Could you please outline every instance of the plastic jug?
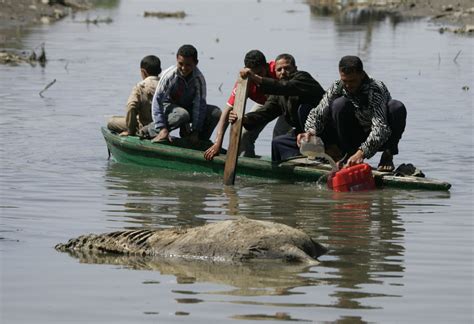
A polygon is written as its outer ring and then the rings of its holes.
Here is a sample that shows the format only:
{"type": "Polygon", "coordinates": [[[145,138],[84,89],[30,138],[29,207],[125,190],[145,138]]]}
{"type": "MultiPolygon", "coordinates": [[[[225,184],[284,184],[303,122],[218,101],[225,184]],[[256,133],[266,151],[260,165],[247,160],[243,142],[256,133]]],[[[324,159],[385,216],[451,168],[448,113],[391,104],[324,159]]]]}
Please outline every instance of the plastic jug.
{"type": "Polygon", "coordinates": [[[356,165],[350,167],[344,168],[336,172],[331,173],[328,179],[327,184],[329,188],[337,192],[365,191],[375,189],[375,183],[373,175],[371,166],[365,163],[360,164],[356,165]]]}
{"type": "Polygon", "coordinates": [[[313,160],[317,157],[326,158],[324,159],[328,160],[334,172],[338,170],[336,163],[330,156],[325,153],[325,147],[322,139],[316,136],[310,136],[308,140],[301,140],[300,153],[308,157],[308,159],[313,160]]]}
{"type": "Polygon", "coordinates": [[[352,166],[347,168],[339,169],[335,161],[330,156],[325,153],[325,149],[323,141],[318,136],[311,136],[308,141],[301,141],[300,153],[313,160],[317,157],[324,158],[329,161],[332,167],[332,172],[328,175],[327,184],[328,188],[337,192],[363,191],[375,189],[375,183],[371,166],[365,163],[352,166]]]}

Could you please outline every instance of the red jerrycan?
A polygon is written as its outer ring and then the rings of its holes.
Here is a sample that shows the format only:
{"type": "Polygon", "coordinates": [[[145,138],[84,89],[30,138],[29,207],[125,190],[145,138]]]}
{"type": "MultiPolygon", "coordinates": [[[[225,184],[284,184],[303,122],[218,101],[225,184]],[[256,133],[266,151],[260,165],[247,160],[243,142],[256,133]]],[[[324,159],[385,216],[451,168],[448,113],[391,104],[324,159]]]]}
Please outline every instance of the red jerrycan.
{"type": "Polygon", "coordinates": [[[375,189],[375,183],[373,175],[371,166],[366,163],[355,165],[350,167],[344,168],[331,174],[328,178],[327,184],[329,188],[337,192],[341,192],[362,191],[371,190],[375,189]]]}

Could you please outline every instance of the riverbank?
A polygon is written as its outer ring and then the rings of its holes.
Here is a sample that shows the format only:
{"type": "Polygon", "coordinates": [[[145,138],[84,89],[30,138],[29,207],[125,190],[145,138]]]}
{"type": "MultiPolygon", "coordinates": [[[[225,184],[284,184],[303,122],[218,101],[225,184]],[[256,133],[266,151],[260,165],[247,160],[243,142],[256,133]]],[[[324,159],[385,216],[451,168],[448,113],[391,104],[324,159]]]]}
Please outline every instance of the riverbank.
{"type": "Polygon", "coordinates": [[[309,5],[318,12],[325,14],[339,15],[343,18],[355,21],[359,18],[365,19],[377,17],[383,19],[388,16],[394,17],[399,21],[417,19],[425,19],[439,27],[439,32],[449,31],[462,34],[474,34],[474,5],[471,0],[455,0],[451,1],[441,0],[388,0],[384,1],[378,0],[363,0],[355,1],[333,0],[308,0],[309,5]]]}
{"type": "Polygon", "coordinates": [[[0,45],[5,44],[9,39],[10,35],[21,33],[22,28],[36,24],[50,24],[63,18],[76,11],[83,10],[87,10],[92,8],[91,2],[87,0],[0,0],[1,9],[0,10],[0,45]]]}
{"type": "Polygon", "coordinates": [[[439,0],[419,0],[415,1],[402,1],[393,8],[405,18],[429,18],[429,21],[439,25],[441,31],[451,31],[457,33],[474,33],[474,3],[470,0],[457,0],[453,1],[439,0]]]}
{"type": "MultiPolygon", "coordinates": [[[[346,5],[347,1],[337,0],[332,1],[324,0],[308,0],[309,5],[313,7],[331,11],[337,8],[347,12],[351,10],[369,7],[378,12],[382,11],[388,14],[395,15],[403,19],[411,19],[426,18],[440,27],[439,31],[449,31],[470,34],[474,34],[474,5],[471,0],[455,0],[451,1],[439,0],[419,0],[415,1],[401,0],[374,1],[370,0],[364,1],[356,1],[357,5],[346,5]]],[[[1,7],[0,12],[0,45],[6,42],[9,32],[16,31],[27,26],[35,24],[48,24],[57,21],[78,10],[87,10],[93,8],[92,0],[0,0],[1,7]]]]}
{"type": "Polygon", "coordinates": [[[5,29],[13,27],[18,27],[25,26],[37,23],[50,23],[62,19],[73,11],[90,9],[93,5],[87,0],[0,0],[2,8],[0,11],[0,29],[5,29]]]}

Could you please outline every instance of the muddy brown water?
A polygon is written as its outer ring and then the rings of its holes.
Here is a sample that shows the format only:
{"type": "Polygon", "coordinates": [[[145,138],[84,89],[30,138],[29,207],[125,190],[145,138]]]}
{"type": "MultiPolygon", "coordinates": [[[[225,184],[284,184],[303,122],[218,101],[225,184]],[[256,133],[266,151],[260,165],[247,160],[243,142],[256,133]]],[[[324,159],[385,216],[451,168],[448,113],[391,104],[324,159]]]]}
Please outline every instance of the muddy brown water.
{"type": "MultiPolygon", "coordinates": [[[[0,318],[2,323],[134,323],[139,322],[168,323],[251,322],[264,321],[416,323],[465,323],[473,320],[473,56],[473,39],[450,34],[439,35],[425,20],[394,24],[388,19],[355,25],[313,13],[305,2],[289,0],[259,1],[136,1],[119,1],[111,7],[80,14],[50,26],[34,26],[19,37],[9,39],[8,47],[33,48],[44,42],[49,60],[45,68],[28,66],[0,66],[1,151],[0,242],[0,318]],[[165,67],[174,63],[175,50],[183,43],[195,43],[200,55],[199,66],[207,78],[208,102],[223,106],[247,51],[259,47],[270,59],[283,51],[294,54],[299,68],[313,74],[325,88],[337,77],[336,65],[341,55],[360,54],[370,75],[385,81],[394,98],[404,101],[408,109],[408,125],[395,163],[412,162],[428,176],[452,182],[451,192],[383,190],[366,193],[336,195],[313,183],[289,183],[237,177],[235,187],[223,187],[221,177],[136,167],[107,161],[107,151],[99,130],[108,116],[122,113],[131,87],[139,78],[138,62],[144,55],[157,54],[165,67]],[[90,258],[79,259],[56,251],[52,246],[84,233],[143,228],[160,228],[178,225],[197,225],[241,216],[284,223],[303,230],[330,249],[320,260],[322,264],[308,268],[260,265],[230,267],[204,263],[172,263],[146,259],[90,258]],[[184,19],[143,18],[143,11],[174,11],[183,10],[188,14],[184,19]],[[85,24],[78,21],[111,16],[111,24],[85,24]],[[56,82],[39,97],[39,92],[55,78],[56,82]]],[[[268,126],[257,142],[257,153],[269,155],[272,128],[268,126]]],[[[368,162],[376,166],[379,154],[368,162]]]]}

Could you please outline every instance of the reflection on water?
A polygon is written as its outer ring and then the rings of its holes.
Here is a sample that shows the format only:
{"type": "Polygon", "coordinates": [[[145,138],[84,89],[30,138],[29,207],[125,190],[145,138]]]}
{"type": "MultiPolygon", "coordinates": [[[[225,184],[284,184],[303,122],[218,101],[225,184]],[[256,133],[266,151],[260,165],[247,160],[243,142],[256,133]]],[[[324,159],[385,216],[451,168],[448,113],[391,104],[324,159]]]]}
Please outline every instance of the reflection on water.
{"type": "MultiPolygon", "coordinates": [[[[114,6],[76,15],[51,26],[36,26],[12,42],[11,47],[33,48],[44,42],[48,57],[46,68],[0,66],[1,182],[0,213],[1,295],[0,322],[33,323],[70,322],[72,318],[82,322],[178,322],[186,319],[195,324],[241,320],[339,322],[469,322],[472,318],[472,220],[472,201],[473,172],[462,172],[474,164],[472,133],[472,40],[430,31],[422,22],[393,24],[387,18],[358,24],[312,13],[306,1],[235,1],[139,0],[118,2],[114,6]],[[145,54],[156,53],[165,67],[175,63],[175,50],[182,42],[198,45],[201,69],[206,75],[209,102],[224,105],[247,50],[259,47],[270,59],[283,52],[294,54],[299,68],[312,73],[325,88],[337,77],[337,62],[343,54],[360,54],[370,74],[386,83],[393,96],[406,102],[409,118],[396,163],[413,163],[429,176],[454,183],[450,193],[388,190],[353,194],[334,194],[313,183],[290,183],[238,177],[234,187],[224,187],[218,175],[190,174],[109,163],[100,129],[107,117],[122,111],[131,87],[139,79],[137,63],[145,54]],[[318,266],[295,270],[261,266],[229,268],[208,264],[170,264],[155,260],[87,260],[108,265],[81,264],[52,248],[55,244],[84,233],[129,229],[197,225],[241,216],[283,223],[302,230],[330,249],[318,266]],[[143,19],[143,10],[186,10],[185,20],[143,19]],[[113,23],[99,26],[75,23],[88,17],[112,17],[113,23]],[[58,81],[40,97],[38,93],[54,78],[58,81]]],[[[257,153],[269,156],[272,126],[264,129],[256,144],[257,153]]]]}
{"type": "Polygon", "coordinates": [[[365,2],[363,5],[354,5],[352,1],[316,0],[308,0],[310,11],[314,19],[322,17],[333,17],[336,30],[340,37],[347,33],[352,33],[356,31],[364,32],[363,42],[360,46],[358,55],[364,57],[369,50],[372,44],[373,30],[387,21],[388,21],[394,30],[403,19],[401,16],[389,10],[374,6],[367,6],[365,2]]]}
{"type": "MultiPolygon", "coordinates": [[[[296,287],[319,285],[319,280],[315,278],[299,276],[305,272],[305,267],[296,265],[285,265],[280,262],[267,261],[235,264],[176,259],[117,255],[107,255],[91,254],[80,251],[66,252],[83,263],[122,265],[129,269],[158,271],[163,275],[175,275],[177,284],[193,284],[201,282],[213,283],[230,287],[226,290],[205,292],[206,294],[238,296],[291,295],[295,293],[290,290],[296,287]]],[[[190,291],[178,291],[174,291],[181,294],[197,294],[190,291]]]]}
{"type": "MultiPolygon", "coordinates": [[[[152,169],[120,164],[111,162],[108,166],[106,176],[106,187],[112,190],[115,196],[117,190],[126,195],[124,205],[117,208],[115,198],[111,196],[110,211],[119,210],[124,214],[117,217],[125,216],[130,219],[130,223],[134,224],[130,229],[143,226],[158,226],[195,225],[202,225],[206,223],[206,219],[198,217],[208,213],[213,208],[221,211],[224,206],[215,205],[214,201],[220,196],[221,186],[215,183],[207,188],[202,186],[203,181],[208,181],[208,177],[217,177],[200,174],[183,174],[167,170],[152,169]]],[[[123,197],[119,197],[121,202],[123,197]]]]}
{"type": "Polygon", "coordinates": [[[239,267],[201,262],[176,262],[157,260],[140,260],[128,257],[95,257],[76,255],[83,262],[122,264],[135,269],[157,270],[164,274],[173,274],[179,283],[187,278],[185,282],[206,281],[233,286],[232,293],[237,296],[249,296],[251,290],[254,294],[269,293],[261,287],[276,289],[282,294],[289,294],[292,290],[311,285],[327,285],[336,287],[331,296],[335,301],[330,304],[307,303],[309,305],[342,308],[365,309],[369,306],[360,301],[369,297],[394,296],[381,292],[356,291],[368,284],[397,284],[404,277],[404,229],[398,213],[401,206],[393,202],[398,193],[390,190],[352,194],[331,192],[320,188],[315,184],[286,184],[282,186],[277,183],[262,184],[256,179],[246,181],[245,187],[224,187],[216,184],[220,177],[200,174],[189,175],[168,170],[164,174],[155,169],[134,167],[132,173],[129,165],[110,163],[105,177],[106,185],[113,193],[110,204],[123,213],[122,217],[129,217],[130,229],[187,225],[197,226],[213,219],[227,219],[235,215],[243,215],[256,219],[268,219],[302,229],[316,240],[329,248],[328,254],[322,258],[321,264],[306,271],[293,267],[244,265],[239,267]],[[122,208],[116,207],[115,197],[126,195],[122,208]],[[288,204],[288,196],[297,198],[292,204],[288,204]],[[198,217],[205,214],[206,218],[198,217]]]}
{"type": "MultiPolygon", "coordinates": [[[[339,288],[334,291],[333,296],[337,298],[337,305],[344,308],[355,308],[364,307],[362,300],[368,297],[380,296],[380,293],[370,293],[357,290],[367,284],[380,284],[384,281],[389,284],[391,278],[398,280],[404,276],[404,243],[403,228],[400,224],[396,210],[390,196],[375,196],[370,196],[362,200],[358,199],[351,202],[345,200],[337,202],[329,215],[328,234],[330,232],[329,245],[336,247],[334,252],[337,257],[335,260],[324,262],[324,266],[337,270],[336,274],[332,272],[336,277],[330,279],[339,288]]],[[[388,296],[385,292],[383,295],[388,296]]]]}
{"type": "Polygon", "coordinates": [[[310,11],[313,15],[326,17],[327,16],[333,16],[339,23],[356,25],[359,24],[366,24],[370,23],[381,22],[387,19],[394,25],[402,21],[402,16],[386,7],[370,4],[371,1],[362,1],[358,4],[351,1],[319,0],[308,0],[310,11]]]}

